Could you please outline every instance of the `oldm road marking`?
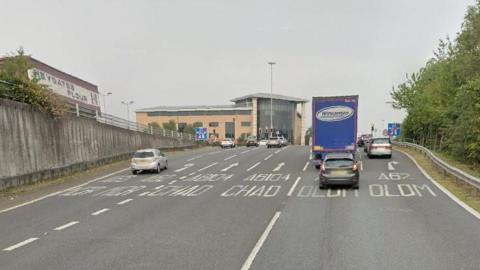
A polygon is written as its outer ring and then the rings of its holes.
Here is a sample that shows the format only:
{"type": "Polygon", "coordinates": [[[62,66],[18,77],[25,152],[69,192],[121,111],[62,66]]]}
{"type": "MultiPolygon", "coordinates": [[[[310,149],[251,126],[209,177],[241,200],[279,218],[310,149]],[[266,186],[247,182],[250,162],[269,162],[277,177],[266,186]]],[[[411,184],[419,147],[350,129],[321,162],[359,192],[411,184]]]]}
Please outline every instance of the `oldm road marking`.
{"type": "Polygon", "coordinates": [[[256,244],[245,262],[242,267],[241,270],[249,270],[256,256],[260,250],[262,246],[279,217],[281,213],[282,212],[276,212],[274,216],[272,218],[268,225],[256,244]]]}
{"type": "Polygon", "coordinates": [[[26,240],[11,246],[4,249],[2,250],[5,251],[12,251],[18,248],[26,245],[35,241],[39,239],[40,238],[30,238],[26,240]]]}

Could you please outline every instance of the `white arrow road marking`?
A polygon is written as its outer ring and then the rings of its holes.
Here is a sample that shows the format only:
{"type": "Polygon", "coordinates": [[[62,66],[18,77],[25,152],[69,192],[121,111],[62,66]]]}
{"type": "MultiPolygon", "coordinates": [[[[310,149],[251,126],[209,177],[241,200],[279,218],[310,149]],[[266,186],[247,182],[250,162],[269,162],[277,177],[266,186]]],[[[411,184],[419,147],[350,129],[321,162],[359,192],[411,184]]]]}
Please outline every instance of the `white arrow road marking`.
{"type": "Polygon", "coordinates": [[[280,170],[285,164],[285,162],[280,162],[282,163],[278,164],[276,168],[272,170],[275,172],[280,170]]]}
{"type": "Polygon", "coordinates": [[[220,171],[224,172],[228,171],[230,169],[239,165],[238,161],[237,163],[234,163],[223,169],[220,171]]]}
{"type": "Polygon", "coordinates": [[[175,172],[180,172],[189,168],[195,165],[192,163],[188,163],[190,164],[185,164],[184,167],[179,169],[175,170],[175,172]]]}
{"type": "Polygon", "coordinates": [[[218,162],[214,162],[216,163],[213,163],[209,165],[198,170],[198,172],[200,172],[209,168],[216,165],[217,163],[218,165],[218,162]]]}
{"type": "Polygon", "coordinates": [[[7,248],[3,249],[3,251],[11,251],[18,248],[33,242],[39,239],[40,238],[30,238],[17,244],[11,246],[7,248]]]}
{"type": "Polygon", "coordinates": [[[63,230],[67,228],[75,225],[79,223],[79,221],[74,221],[70,222],[61,226],[58,227],[53,230],[58,231],[63,230]]]}
{"type": "Polygon", "coordinates": [[[261,162],[258,162],[252,166],[251,167],[246,170],[249,171],[258,166],[258,164],[259,166],[261,162]]]}
{"type": "Polygon", "coordinates": [[[392,171],[396,169],[395,168],[393,165],[395,165],[400,164],[396,161],[392,161],[388,162],[388,170],[392,171]]]}

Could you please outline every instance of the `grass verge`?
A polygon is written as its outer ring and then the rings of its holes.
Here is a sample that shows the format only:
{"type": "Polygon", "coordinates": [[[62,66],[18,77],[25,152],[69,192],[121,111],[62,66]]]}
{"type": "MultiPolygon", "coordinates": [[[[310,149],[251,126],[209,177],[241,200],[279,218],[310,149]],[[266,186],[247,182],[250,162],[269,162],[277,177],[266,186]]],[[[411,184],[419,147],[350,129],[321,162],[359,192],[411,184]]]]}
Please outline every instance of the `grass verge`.
{"type": "MultiPolygon", "coordinates": [[[[453,177],[445,176],[440,170],[435,167],[431,161],[426,158],[418,151],[410,148],[400,147],[396,146],[396,148],[411,155],[426,172],[438,183],[447,189],[459,199],[474,209],[478,212],[480,212],[480,195],[474,196],[472,192],[472,188],[467,184],[460,183],[460,181],[456,183],[453,177]]],[[[448,163],[445,159],[444,161],[448,163]]]]}

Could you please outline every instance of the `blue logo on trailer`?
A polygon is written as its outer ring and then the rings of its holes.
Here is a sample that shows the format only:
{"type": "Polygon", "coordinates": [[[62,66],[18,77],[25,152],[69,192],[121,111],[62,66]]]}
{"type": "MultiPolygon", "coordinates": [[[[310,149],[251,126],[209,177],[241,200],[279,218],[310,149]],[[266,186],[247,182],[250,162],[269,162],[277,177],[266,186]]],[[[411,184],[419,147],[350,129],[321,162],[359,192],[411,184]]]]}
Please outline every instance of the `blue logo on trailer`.
{"type": "Polygon", "coordinates": [[[399,137],[400,135],[401,128],[399,123],[388,123],[388,135],[394,137],[399,137]]]}
{"type": "Polygon", "coordinates": [[[208,139],[208,135],[207,128],[201,127],[196,127],[195,130],[195,141],[207,141],[208,139]]]}

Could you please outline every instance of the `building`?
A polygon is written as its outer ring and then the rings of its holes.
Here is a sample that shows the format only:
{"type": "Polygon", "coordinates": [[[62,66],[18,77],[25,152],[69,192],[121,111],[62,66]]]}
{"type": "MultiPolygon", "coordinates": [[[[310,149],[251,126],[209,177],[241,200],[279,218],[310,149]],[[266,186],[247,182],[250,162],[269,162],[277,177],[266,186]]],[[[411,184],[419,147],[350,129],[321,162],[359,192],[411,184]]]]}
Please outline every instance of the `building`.
{"type": "Polygon", "coordinates": [[[256,93],[232,99],[233,104],[229,105],[211,106],[207,105],[191,106],[160,106],[136,110],[136,121],[146,125],[150,123],[155,122],[161,125],[170,121],[174,121],[180,131],[186,125],[206,127],[211,140],[227,138],[235,138],[233,139],[245,138],[251,135],[256,136],[260,139],[265,139],[269,137],[272,130],[274,134],[282,135],[292,143],[297,144],[304,144],[304,138],[303,134],[304,126],[305,104],[308,100],[293,97],[289,97],[281,95],[262,93],[256,93]],[[270,108],[272,108],[273,115],[272,119],[273,125],[273,130],[270,129],[270,108]]]}
{"type": "MultiPolygon", "coordinates": [[[[47,86],[56,94],[62,98],[72,112],[78,111],[82,114],[91,116],[95,116],[101,110],[100,105],[100,98],[97,86],[91,83],[59,70],[44,63],[30,56],[26,56],[31,67],[28,71],[28,77],[31,79],[37,79],[39,83],[47,86]]],[[[1,65],[5,58],[0,58],[0,65],[1,65]]]]}

